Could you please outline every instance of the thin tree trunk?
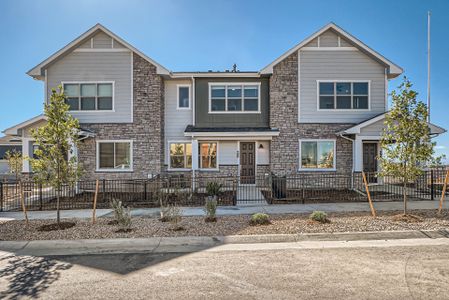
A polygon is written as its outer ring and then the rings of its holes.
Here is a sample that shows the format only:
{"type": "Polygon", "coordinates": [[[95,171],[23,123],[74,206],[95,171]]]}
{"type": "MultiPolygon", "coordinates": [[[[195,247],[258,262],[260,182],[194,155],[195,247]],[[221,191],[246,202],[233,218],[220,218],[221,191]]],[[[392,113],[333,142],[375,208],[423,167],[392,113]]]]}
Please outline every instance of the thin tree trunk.
{"type": "Polygon", "coordinates": [[[403,209],[404,211],[403,212],[405,216],[407,213],[407,193],[406,189],[407,183],[405,180],[403,183],[403,202],[404,206],[403,209]]]}
{"type": "Polygon", "coordinates": [[[60,222],[60,190],[58,187],[57,192],[57,209],[56,207],[57,211],[57,223],[59,226],[60,222]]]}

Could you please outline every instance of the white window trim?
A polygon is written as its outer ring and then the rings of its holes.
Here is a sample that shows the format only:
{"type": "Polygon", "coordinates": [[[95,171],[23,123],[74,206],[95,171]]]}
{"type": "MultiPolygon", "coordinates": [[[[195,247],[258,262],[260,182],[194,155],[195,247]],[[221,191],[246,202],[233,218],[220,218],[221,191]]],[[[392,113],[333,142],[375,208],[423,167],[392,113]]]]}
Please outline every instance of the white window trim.
{"type": "Polygon", "coordinates": [[[314,172],[329,171],[336,171],[336,158],[337,154],[336,149],[336,139],[299,139],[299,157],[298,162],[299,160],[299,166],[298,171],[310,171],[314,172]],[[334,153],[333,162],[333,168],[302,168],[301,150],[302,146],[302,142],[333,142],[333,149],[334,153]]]}
{"type": "MultiPolygon", "coordinates": [[[[115,81],[62,81],[61,84],[64,89],[64,84],[100,84],[107,83],[112,84],[112,109],[110,110],[69,110],[70,113],[74,112],[79,113],[94,113],[115,112],[115,81]]],[[[81,101],[79,104],[81,108],[81,101]]],[[[81,95],[79,97],[81,100],[81,95]]],[[[96,99],[98,98],[96,95],[96,99]]]]}
{"type": "MultiPolygon", "coordinates": [[[[371,80],[353,80],[349,79],[347,80],[318,80],[316,81],[317,107],[317,111],[321,111],[346,112],[367,111],[371,111],[371,80]],[[319,100],[320,98],[320,91],[319,89],[320,83],[340,83],[338,82],[359,83],[368,83],[368,108],[366,109],[337,109],[336,106],[336,91],[334,91],[334,108],[330,109],[321,109],[319,100]]],[[[353,98],[353,94],[351,92],[351,106],[352,104],[353,98]]]]}
{"type": "Polygon", "coordinates": [[[261,82],[209,82],[208,91],[208,113],[211,114],[261,114],[261,82]],[[244,86],[258,86],[258,111],[228,111],[227,108],[228,99],[227,94],[227,87],[230,85],[241,85],[243,89],[242,92],[242,109],[244,109],[244,86]],[[214,86],[225,86],[225,111],[212,111],[211,103],[212,99],[211,95],[212,87],[214,86]]]}
{"type": "Polygon", "coordinates": [[[177,84],[177,94],[176,99],[177,103],[176,108],[177,106],[177,110],[190,110],[192,105],[191,104],[192,101],[191,100],[192,96],[191,91],[191,85],[189,84],[177,84]],[[188,89],[188,96],[189,94],[188,103],[188,107],[179,107],[179,89],[182,87],[187,87],[188,89]]]}
{"type": "MultiPolygon", "coordinates": [[[[192,141],[190,140],[169,140],[171,141],[167,141],[168,145],[167,149],[168,151],[168,171],[190,171],[193,169],[191,168],[172,168],[171,165],[170,148],[171,144],[191,144],[192,146],[192,141]]],[[[193,145],[192,148],[192,168],[193,166],[193,154],[194,156],[193,149],[193,145]]],[[[184,157],[186,157],[186,156],[184,152],[184,157]]]]}
{"type": "MultiPolygon", "coordinates": [[[[199,153],[197,154],[198,156],[198,170],[205,171],[209,171],[214,172],[219,171],[219,142],[214,140],[213,141],[207,140],[200,140],[202,141],[198,141],[198,147],[199,153]],[[215,168],[202,168],[201,163],[201,159],[200,154],[201,144],[203,144],[204,143],[216,143],[217,145],[217,161],[216,163],[217,167],[215,168]]],[[[193,149],[192,147],[192,151],[193,152],[193,149]]],[[[192,155],[194,154],[192,153],[192,155]]]]}
{"type": "Polygon", "coordinates": [[[97,140],[96,143],[96,172],[121,172],[119,173],[133,172],[133,140],[97,140]],[[101,168],[99,167],[100,163],[100,159],[99,144],[102,143],[130,143],[130,168],[128,169],[123,169],[105,168],[101,168]]]}

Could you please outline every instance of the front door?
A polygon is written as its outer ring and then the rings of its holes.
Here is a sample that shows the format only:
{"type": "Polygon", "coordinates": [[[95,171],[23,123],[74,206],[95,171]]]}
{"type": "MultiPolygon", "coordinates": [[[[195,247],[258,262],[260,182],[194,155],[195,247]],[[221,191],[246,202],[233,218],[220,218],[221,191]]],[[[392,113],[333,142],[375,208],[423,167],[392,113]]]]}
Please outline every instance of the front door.
{"type": "Polygon", "coordinates": [[[255,142],[240,142],[240,180],[241,184],[255,184],[255,142]]]}
{"type": "Polygon", "coordinates": [[[368,174],[367,175],[368,182],[376,182],[377,162],[378,144],[376,143],[363,143],[363,171],[368,174]]]}

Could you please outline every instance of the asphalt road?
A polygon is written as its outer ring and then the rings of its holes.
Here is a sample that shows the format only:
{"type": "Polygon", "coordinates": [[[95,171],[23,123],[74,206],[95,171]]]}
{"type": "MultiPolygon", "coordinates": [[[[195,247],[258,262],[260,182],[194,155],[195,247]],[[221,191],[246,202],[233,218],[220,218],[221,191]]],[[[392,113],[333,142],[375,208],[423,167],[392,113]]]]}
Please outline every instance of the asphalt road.
{"type": "Polygon", "coordinates": [[[3,255],[0,259],[0,298],[11,299],[35,297],[46,299],[449,299],[449,246],[420,246],[398,247],[252,250],[250,244],[245,250],[203,251],[192,253],[173,253],[107,254],[46,257],[3,255]]]}

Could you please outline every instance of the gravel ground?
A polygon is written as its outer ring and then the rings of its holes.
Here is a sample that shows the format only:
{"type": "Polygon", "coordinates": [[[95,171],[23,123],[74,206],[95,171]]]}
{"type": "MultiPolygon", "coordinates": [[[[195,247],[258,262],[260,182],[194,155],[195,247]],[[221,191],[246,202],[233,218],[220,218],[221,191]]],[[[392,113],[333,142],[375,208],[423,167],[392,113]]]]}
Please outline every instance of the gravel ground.
{"type": "Polygon", "coordinates": [[[249,226],[249,215],[217,217],[217,223],[205,223],[203,217],[183,217],[180,225],[185,229],[180,231],[172,231],[173,225],[169,223],[164,223],[155,218],[133,218],[132,223],[133,230],[128,233],[117,233],[118,227],[114,225],[107,225],[113,219],[107,218],[99,218],[94,226],[89,220],[71,219],[64,219],[64,221],[73,221],[77,225],[69,229],[46,232],[37,231],[40,226],[52,223],[56,220],[32,220],[28,227],[24,221],[9,221],[0,224],[0,240],[40,240],[63,239],[88,239],[111,238],[128,238],[166,236],[212,236],[266,234],[328,233],[337,232],[372,231],[411,230],[430,230],[449,229],[449,213],[445,212],[438,218],[435,211],[410,211],[410,213],[422,218],[423,222],[410,223],[394,220],[393,216],[400,212],[383,212],[376,218],[372,218],[368,213],[337,213],[329,214],[330,223],[322,224],[310,221],[307,215],[294,214],[274,215],[270,217],[272,225],[249,226]]]}

